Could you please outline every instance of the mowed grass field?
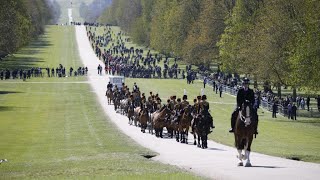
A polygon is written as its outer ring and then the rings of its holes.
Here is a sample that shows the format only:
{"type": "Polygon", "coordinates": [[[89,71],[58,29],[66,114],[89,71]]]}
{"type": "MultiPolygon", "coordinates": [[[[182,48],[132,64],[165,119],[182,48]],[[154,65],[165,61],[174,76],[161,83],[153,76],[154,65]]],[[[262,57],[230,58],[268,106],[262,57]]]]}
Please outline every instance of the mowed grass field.
{"type": "MultiPolygon", "coordinates": [[[[304,161],[320,163],[320,118],[312,118],[298,117],[297,121],[290,120],[286,117],[279,115],[275,118],[272,118],[272,113],[263,109],[259,109],[259,134],[253,142],[252,149],[253,151],[280,157],[291,159],[298,159],[304,161]]],[[[210,139],[220,143],[232,146],[234,145],[234,138],[233,134],[229,133],[231,112],[233,112],[236,102],[236,98],[228,94],[223,94],[221,99],[213,90],[212,86],[208,86],[203,90],[207,96],[210,103],[210,109],[216,127],[209,137],[210,139]]],[[[187,84],[186,80],[168,79],[138,79],[126,78],[125,82],[131,90],[135,81],[142,91],[148,96],[150,91],[154,93],[158,93],[162,99],[163,103],[172,95],[182,98],[185,89],[187,93],[190,103],[193,104],[193,100],[196,96],[201,94],[201,90],[203,87],[203,81],[195,80],[194,84],[187,84]]],[[[129,42],[125,46],[145,49],[144,50],[144,55],[146,55],[148,48],[129,42]]],[[[120,31],[120,27],[112,27],[113,32],[116,34],[120,31]]],[[[96,32],[103,34],[103,28],[97,28],[96,32]]],[[[154,54],[158,52],[155,51],[150,51],[154,54]]],[[[161,61],[160,65],[164,63],[161,61]]]]}
{"type": "MultiPolygon", "coordinates": [[[[9,161],[0,165],[0,179],[201,179],[176,167],[159,163],[143,157],[143,155],[156,155],[155,153],[138,145],[128,137],[124,135],[107,119],[101,107],[96,101],[96,96],[87,83],[85,77],[71,77],[66,78],[33,78],[24,82],[20,80],[12,80],[0,81],[0,159],[5,159],[9,161]]],[[[66,66],[80,66],[81,62],[78,56],[73,27],[48,26],[46,34],[26,48],[21,50],[15,57],[1,62],[1,68],[10,67],[15,64],[25,64],[24,67],[39,66],[56,66],[60,63],[66,66]],[[43,39],[47,41],[48,46],[32,46],[43,39]],[[37,59],[29,64],[28,59],[37,59]],[[27,59],[23,62],[23,56],[27,59]]]]}

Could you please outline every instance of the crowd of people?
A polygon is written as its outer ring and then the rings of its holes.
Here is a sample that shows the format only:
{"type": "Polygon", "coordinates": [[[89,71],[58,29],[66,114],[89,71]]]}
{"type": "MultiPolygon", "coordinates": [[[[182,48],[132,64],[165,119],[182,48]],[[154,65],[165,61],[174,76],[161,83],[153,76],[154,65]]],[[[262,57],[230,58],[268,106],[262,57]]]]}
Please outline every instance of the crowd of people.
{"type": "Polygon", "coordinates": [[[0,70],[0,79],[2,80],[15,79],[22,79],[24,80],[29,79],[35,77],[59,77],[78,76],[82,76],[87,75],[88,71],[88,67],[78,67],[78,68],[74,70],[73,67],[69,67],[69,72],[67,72],[65,67],[61,64],[59,64],[59,66],[55,68],[48,68],[50,67],[44,68],[38,67],[34,67],[27,69],[15,69],[11,70],[9,69],[0,70]]]}
{"type": "Polygon", "coordinates": [[[104,28],[104,33],[101,35],[96,34],[96,25],[93,26],[87,26],[87,34],[90,41],[93,49],[97,57],[102,60],[105,64],[105,69],[106,73],[114,75],[119,75],[127,77],[138,78],[174,78],[176,79],[181,78],[185,79],[186,78],[194,80],[194,74],[196,74],[193,70],[189,69],[183,69],[179,68],[177,63],[178,57],[174,58],[172,65],[170,62],[172,58],[157,53],[153,54],[149,49],[144,56],[144,50],[140,48],[128,47],[126,46],[126,42],[128,42],[130,38],[125,38],[126,34],[121,31],[115,34],[110,27],[106,26],[104,28]],[[163,66],[159,65],[163,61],[163,66]]]}
{"type": "MultiPolygon", "coordinates": [[[[171,67],[170,64],[170,57],[157,54],[152,54],[149,49],[144,57],[144,50],[132,47],[127,47],[125,42],[128,42],[129,38],[125,38],[126,34],[120,31],[119,33],[115,34],[109,26],[104,26],[104,33],[101,35],[96,34],[96,27],[99,27],[99,24],[93,24],[87,27],[87,34],[93,49],[97,57],[105,63],[105,69],[106,73],[128,77],[135,78],[186,78],[188,84],[192,84],[195,79],[197,79],[197,74],[204,76],[204,89],[208,82],[211,82],[213,86],[213,90],[222,97],[223,87],[226,86],[233,89],[235,95],[238,92],[241,86],[238,84],[241,80],[239,75],[226,74],[218,70],[219,71],[210,76],[205,66],[200,66],[198,71],[193,71],[191,65],[187,65],[183,70],[178,67],[177,60],[179,58],[174,58],[171,67]],[[159,65],[163,60],[163,66],[159,65]]],[[[275,107],[285,107],[287,115],[293,118],[295,113],[295,106],[299,109],[307,109],[309,112],[310,102],[310,97],[305,98],[300,96],[294,99],[290,96],[283,98],[276,97],[269,89],[265,89],[262,91],[257,88],[254,88],[254,99],[253,106],[258,109],[262,101],[271,104],[275,104],[275,107]],[[293,107],[293,111],[290,111],[291,107],[293,107]]],[[[318,106],[320,108],[319,103],[318,106]]]]}

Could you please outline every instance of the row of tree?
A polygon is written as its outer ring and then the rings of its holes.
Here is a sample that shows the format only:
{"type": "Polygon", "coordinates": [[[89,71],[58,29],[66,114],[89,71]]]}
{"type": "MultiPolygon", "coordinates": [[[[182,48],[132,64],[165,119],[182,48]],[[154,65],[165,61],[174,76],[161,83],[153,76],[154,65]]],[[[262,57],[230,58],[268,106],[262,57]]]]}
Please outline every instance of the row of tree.
{"type": "Polygon", "coordinates": [[[223,70],[232,73],[247,74],[260,81],[267,81],[276,85],[286,85],[315,90],[320,90],[320,10],[320,2],[315,0],[214,0],[127,0],[118,0],[112,2],[111,6],[105,10],[100,18],[100,22],[119,25],[132,36],[135,42],[149,46],[164,53],[172,53],[176,56],[180,56],[185,62],[200,64],[209,64],[213,62],[220,64],[223,70]]]}
{"type": "Polygon", "coordinates": [[[60,8],[58,4],[55,0],[0,0],[0,56],[2,57],[8,54],[11,54],[15,52],[21,47],[29,43],[32,38],[36,38],[40,34],[44,33],[44,29],[46,24],[54,24],[58,19],[60,15],[60,8]]]}

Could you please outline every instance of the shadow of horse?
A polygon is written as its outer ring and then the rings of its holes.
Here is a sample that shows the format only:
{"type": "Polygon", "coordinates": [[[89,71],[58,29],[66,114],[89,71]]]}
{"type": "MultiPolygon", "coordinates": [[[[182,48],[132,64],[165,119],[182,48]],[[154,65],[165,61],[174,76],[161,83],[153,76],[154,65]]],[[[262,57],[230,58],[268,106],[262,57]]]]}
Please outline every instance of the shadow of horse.
{"type": "Polygon", "coordinates": [[[249,102],[246,101],[242,106],[242,109],[240,110],[236,119],[234,134],[235,142],[235,147],[237,148],[238,154],[237,158],[239,159],[238,166],[243,166],[243,160],[247,160],[246,161],[245,167],[250,167],[251,165],[250,159],[251,145],[253,140],[253,136],[255,132],[255,130],[257,126],[258,116],[257,116],[249,102]],[[242,151],[244,151],[244,154],[242,154],[242,151]]]}

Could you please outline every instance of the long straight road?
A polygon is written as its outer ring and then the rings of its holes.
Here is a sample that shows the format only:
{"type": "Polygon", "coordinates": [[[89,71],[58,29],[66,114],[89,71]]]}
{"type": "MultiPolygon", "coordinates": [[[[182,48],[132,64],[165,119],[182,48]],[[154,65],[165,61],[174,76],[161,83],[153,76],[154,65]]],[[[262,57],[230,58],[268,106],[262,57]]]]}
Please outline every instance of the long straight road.
{"type": "Polygon", "coordinates": [[[237,161],[236,156],[237,152],[235,148],[226,146],[210,141],[208,143],[208,149],[203,150],[192,145],[193,139],[189,137],[189,145],[177,143],[174,139],[163,139],[157,138],[153,135],[147,133],[145,134],[141,133],[139,128],[133,126],[129,126],[127,117],[117,114],[114,110],[112,105],[107,105],[107,100],[105,96],[106,87],[109,80],[107,74],[98,75],[97,68],[100,63],[104,69],[104,64],[96,58],[86,34],[85,26],[76,26],[76,35],[80,56],[83,64],[89,68],[88,80],[93,90],[97,94],[97,99],[103,108],[108,120],[113,121],[122,132],[141,145],[159,154],[159,155],[151,159],[165,163],[178,166],[182,168],[208,178],[213,179],[264,179],[269,180],[282,179],[280,180],[288,179],[292,180],[299,179],[308,179],[312,180],[319,179],[320,175],[320,164],[302,162],[264,155],[257,153],[251,153],[251,162],[253,166],[249,168],[241,167],[237,167],[237,161]]]}

